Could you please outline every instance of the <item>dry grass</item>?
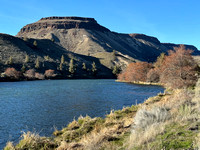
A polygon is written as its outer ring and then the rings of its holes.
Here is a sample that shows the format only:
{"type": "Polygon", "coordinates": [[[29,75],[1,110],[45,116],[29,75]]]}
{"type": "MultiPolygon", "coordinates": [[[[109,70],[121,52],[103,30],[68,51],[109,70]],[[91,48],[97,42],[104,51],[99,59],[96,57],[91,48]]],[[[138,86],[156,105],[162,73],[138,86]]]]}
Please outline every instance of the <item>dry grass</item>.
{"type": "Polygon", "coordinates": [[[195,95],[193,99],[192,100],[195,104],[196,102],[196,107],[199,112],[200,112],[200,79],[199,79],[196,84],[195,91],[195,95]]]}
{"type": "Polygon", "coordinates": [[[59,147],[55,149],[57,150],[64,150],[68,148],[69,148],[69,144],[65,141],[60,142],[60,145],[58,146],[59,147]]]}
{"type": "Polygon", "coordinates": [[[104,149],[115,150],[121,147],[123,142],[124,138],[129,131],[132,123],[132,119],[136,112],[138,108],[138,106],[130,106],[132,107],[127,107],[117,111],[111,111],[111,113],[107,115],[105,119],[103,120],[98,120],[97,118],[93,118],[93,119],[88,116],[84,117],[79,117],[78,120],[75,120],[69,124],[67,128],[65,128],[60,131],[55,131],[54,134],[58,136],[55,141],[62,141],[59,145],[58,150],[67,149],[80,149],[89,150],[104,149]],[[88,132],[84,132],[89,126],[91,130],[88,132]],[[78,140],[73,140],[77,138],[73,135],[78,135],[78,140]],[[68,139],[71,138],[71,140],[68,139]]]}
{"type": "Polygon", "coordinates": [[[177,89],[179,90],[174,90],[171,92],[165,91],[165,93],[164,94],[159,96],[159,95],[148,99],[144,104],[146,104],[146,106],[150,108],[157,107],[164,107],[171,111],[170,112],[173,118],[177,116],[178,113],[187,109],[188,108],[187,106],[193,105],[191,100],[194,96],[194,94],[193,90],[183,89],[177,89]],[[181,111],[180,108],[182,107],[183,107],[181,111]],[[187,105],[186,107],[183,105],[187,105]],[[171,94],[168,94],[169,93],[171,94]]]}
{"type": "Polygon", "coordinates": [[[84,117],[83,118],[82,116],[77,119],[79,120],[75,120],[68,125],[67,127],[62,129],[61,131],[57,131],[57,130],[53,133],[56,137],[55,136],[55,140],[59,142],[60,141],[65,141],[69,143],[72,142],[78,142],[84,136],[88,134],[92,131],[98,126],[102,125],[104,122],[105,121],[101,118],[92,118],[88,116],[84,117]]]}
{"type": "Polygon", "coordinates": [[[5,147],[4,150],[15,150],[14,146],[12,142],[8,142],[5,147]]]}
{"type": "Polygon", "coordinates": [[[84,148],[83,149],[83,145],[80,144],[75,142],[69,143],[68,143],[65,141],[61,141],[59,146],[57,146],[59,147],[55,149],[58,150],[83,150],[84,148]]]}
{"type": "Polygon", "coordinates": [[[18,145],[17,146],[18,148],[22,148],[27,146],[31,146],[29,145],[33,146],[37,144],[41,139],[41,136],[40,138],[39,134],[28,132],[27,133],[23,133],[21,137],[22,137],[22,139],[18,145]]]}
{"type": "Polygon", "coordinates": [[[134,147],[141,146],[142,144],[146,144],[150,142],[159,134],[163,132],[164,132],[166,122],[170,119],[171,116],[169,112],[164,108],[155,107],[150,110],[142,109],[141,109],[138,111],[134,119],[134,123],[133,128],[131,133],[130,138],[127,145],[129,145],[128,148],[131,149],[134,147]]]}
{"type": "Polygon", "coordinates": [[[167,123],[154,123],[156,124],[152,124],[148,126],[149,127],[144,130],[133,130],[130,136],[130,138],[127,145],[128,145],[128,149],[134,149],[134,147],[139,147],[145,144],[145,146],[149,144],[148,143],[152,142],[156,137],[158,135],[164,132],[165,128],[165,127],[167,123]]]}
{"type": "Polygon", "coordinates": [[[188,120],[194,118],[195,118],[196,114],[195,116],[194,110],[191,105],[184,104],[183,106],[182,104],[178,110],[178,115],[176,117],[177,120],[182,120],[183,121],[184,120],[188,120]]]}
{"type": "Polygon", "coordinates": [[[137,109],[138,109],[138,106],[130,106],[132,107],[127,107],[117,111],[111,111],[110,114],[108,114],[103,125],[101,126],[96,126],[93,131],[89,134],[85,135],[80,141],[81,144],[84,145],[84,149],[90,150],[103,149],[111,149],[115,150],[120,148],[123,144],[124,136],[130,131],[130,129],[132,122],[132,118],[135,114],[137,109]]]}
{"type": "Polygon", "coordinates": [[[141,129],[139,128],[145,129],[149,127],[150,125],[162,122],[164,122],[170,119],[171,115],[170,114],[167,110],[168,109],[164,108],[154,107],[154,108],[148,111],[149,110],[144,109],[140,109],[137,113],[134,119],[134,129],[141,129]]]}
{"type": "Polygon", "coordinates": [[[101,144],[109,137],[108,130],[109,129],[105,128],[99,132],[91,132],[93,133],[89,135],[84,137],[81,141],[81,144],[82,142],[85,146],[85,149],[91,150],[94,149],[100,149],[101,145],[102,146],[101,144]]]}
{"type": "Polygon", "coordinates": [[[39,134],[35,133],[27,132],[28,133],[23,133],[22,138],[22,140],[17,144],[15,148],[18,149],[43,149],[41,148],[48,149],[56,149],[54,148],[58,145],[51,140],[45,137],[40,137],[39,134]]]}
{"type": "Polygon", "coordinates": [[[127,132],[127,128],[124,128],[122,121],[121,123],[116,124],[112,126],[102,128],[100,131],[96,131],[96,130],[84,137],[83,138],[80,142],[80,143],[84,145],[84,149],[88,150],[105,149],[117,149],[122,145],[120,145],[121,143],[124,139],[125,133],[127,132]]]}

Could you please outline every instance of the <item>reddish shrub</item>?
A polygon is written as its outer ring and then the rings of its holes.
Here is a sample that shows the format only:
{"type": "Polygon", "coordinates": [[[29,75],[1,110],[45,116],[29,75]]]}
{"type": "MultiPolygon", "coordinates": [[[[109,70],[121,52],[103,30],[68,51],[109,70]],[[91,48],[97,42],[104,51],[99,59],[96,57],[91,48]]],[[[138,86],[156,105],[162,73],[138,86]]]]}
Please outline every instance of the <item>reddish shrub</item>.
{"type": "Polygon", "coordinates": [[[169,56],[165,57],[163,64],[160,70],[160,82],[165,84],[167,87],[176,88],[181,88],[195,85],[197,78],[196,73],[197,75],[197,65],[191,55],[192,51],[190,50],[186,50],[184,46],[183,45],[178,48],[175,48],[175,51],[169,51],[169,56]]]}
{"type": "Polygon", "coordinates": [[[121,72],[123,73],[118,74],[117,79],[121,81],[125,80],[125,72],[121,72]]]}
{"type": "Polygon", "coordinates": [[[147,73],[147,82],[151,82],[155,83],[159,82],[160,78],[159,71],[157,69],[153,68],[147,73]]]}
{"type": "Polygon", "coordinates": [[[44,80],[45,78],[46,77],[42,74],[37,72],[35,74],[35,78],[40,80],[44,80]]]}
{"type": "Polygon", "coordinates": [[[45,73],[45,77],[50,78],[52,78],[56,76],[55,71],[50,69],[48,70],[46,70],[45,73]]]}
{"type": "Polygon", "coordinates": [[[31,69],[27,70],[24,74],[24,76],[28,78],[29,79],[35,79],[35,70],[34,69],[31,69]]]}
{"type": "Polygon", "coordinates": [[[152,68],[152,64],[150,64],[146,62],[135,62],[137,63],[132,63],[128,65],[124,72],[118,76],[120,80],[120,77],[122,80],[122,78],[127,81],[129,82],[134,81],[136,82],[141,81],[145,82],[147,78],[147,74],[150,69],[152,68]]]}
{"type": "Polygon", "coordinates": [[[12,79],[14,79],[19,80],[22,76],[21,72],[18,71],[14,68],[7,68],[4,73],[6,76],[12,79]]]}

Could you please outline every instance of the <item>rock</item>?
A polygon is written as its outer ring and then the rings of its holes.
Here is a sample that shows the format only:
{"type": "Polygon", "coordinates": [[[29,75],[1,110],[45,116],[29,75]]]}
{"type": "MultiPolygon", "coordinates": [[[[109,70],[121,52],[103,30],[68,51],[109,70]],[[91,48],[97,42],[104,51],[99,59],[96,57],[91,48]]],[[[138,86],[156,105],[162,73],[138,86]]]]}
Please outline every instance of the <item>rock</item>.
{"type": "Polygon", "coordinates": [[[110,30],[98,24],[94,18],[90,18],[74,17],[46,17],[48,18],[43,18],[41,19],[37,22],[30,24],[27,25],[23,27],[17,35],[18,37],[25,36],[26,36],[26,33],[43,29],[53,30],[58,29],[74,29],[72,28],[80,29],[85,28],[83,29],[95,30],[103,32],[106,31],[108,32],[110,30]]]}

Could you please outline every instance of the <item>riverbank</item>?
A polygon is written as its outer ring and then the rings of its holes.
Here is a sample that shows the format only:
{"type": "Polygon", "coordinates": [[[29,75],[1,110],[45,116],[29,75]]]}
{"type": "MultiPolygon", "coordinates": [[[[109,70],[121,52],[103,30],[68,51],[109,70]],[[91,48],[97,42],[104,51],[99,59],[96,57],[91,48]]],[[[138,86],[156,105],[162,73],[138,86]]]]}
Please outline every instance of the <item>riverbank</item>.
{"type": "Polygon", "coordinates": [[[200,132],[199,128],[200,124],[200,114],[199,110],[200,98],[200,80],[197,84],[195,89],[182,89],[167,91],[154,97],[147,99],[144,103],[127,107],[117,111],[112,111],[104,118],[91,118],[88,116],[84,117],[80,117],[72,122],[66,127],[61,130],[57,130],[53,133],[55,137],[41,137],[37,134],[28,132],[23,134],[21,141],[14,147],[12,143],[8,143],[5,149],[47,149],[55,149],[59,150],[66,149],[118,149],[191,149],[200,148],[200,142],[199,140],[200,132]]]}
{"type": "Polygon", "coordinates": [[[118,80],[114,80],[117,82],[121,82],[128,83],[137,84],[141,85],[139,84],[144,85],[152,85],[165,86],[161,83],[147,82],[143,82],[139,81],[138,82],[132,81],[118,80]]]}
{"type": "Polygon", "coordinates": [[[32,81],[47,80],[70,80],[85,79],[115,79],[117,78],[109,77],[104,77],[100,78],[102,77],[97,77],[93,76],[93,77],[88,76],[87,78],[87,76],[83,77],[79,77],[75,76],[76,77],[59,77],[51,78],[37,79],[38,78],[33,79],[25,78],[17,79],[3,78],[0,77],[0,82],[13,82],[28,81],[32,81]]]}

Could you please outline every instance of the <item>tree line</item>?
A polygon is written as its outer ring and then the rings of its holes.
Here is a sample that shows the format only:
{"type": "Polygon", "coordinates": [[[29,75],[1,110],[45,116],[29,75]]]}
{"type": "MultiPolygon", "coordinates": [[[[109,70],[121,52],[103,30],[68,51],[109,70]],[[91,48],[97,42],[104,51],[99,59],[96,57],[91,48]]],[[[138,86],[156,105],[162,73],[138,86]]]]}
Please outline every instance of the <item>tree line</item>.
{"type": "MultiPolygon", "coordinates": [[[[27,56],[26,54],[25,59],[20,71],[17,71],[14,67],[10,67],[14,64],[12,56],[10,56],[8,60],[5,64],[11,66],[7,68],[4,73],[1,74],[0,78],[8,78],[12,80],[28,79],[32,80],[33,79],[46,79],[55,78],[58,74],[55,73],[56,71],[61,73],[67,71],[69,72],[71,78],[76,72],[76,70],[78,65],[74,63],[74,59],[72,57],[69,63],[68,70],[66,70],[67,64],[65,60],[64,55],[61,56],[60,63],[56,70],[57,71],[50,69],[45,70],[44,74],[35,71],[41,69],[41,63],[38,56],[37,59],[36,57],[34,68],[30,69],[27,69],[27,64],[30,63],[30,59],[28,55],[27,56]],[[65,65],[65,70],[64,68],[65,65]]],[[[98,70],[97,69],[95,62],[92,63],[90,69],[86,67],[86,65],[83,61],[82,65],[82,69],[85,73],[89,71],[93,72],[92,73],[92,75],[96,76],[98,70]]],[[[47,62],[50,58],[49,56],[45,56],[45,60],[47,60],[47,62]]]]}

